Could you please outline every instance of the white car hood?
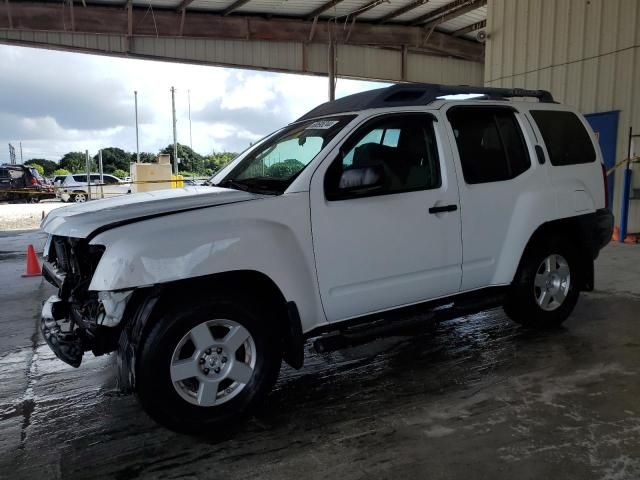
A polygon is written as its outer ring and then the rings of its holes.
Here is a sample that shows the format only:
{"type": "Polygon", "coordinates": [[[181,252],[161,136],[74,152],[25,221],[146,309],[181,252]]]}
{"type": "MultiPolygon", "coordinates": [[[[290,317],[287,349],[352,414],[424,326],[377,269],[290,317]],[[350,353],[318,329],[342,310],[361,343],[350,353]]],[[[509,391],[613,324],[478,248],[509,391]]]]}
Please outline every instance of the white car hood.
{"type": "Polygon", "coordinates": [[[119,196],[108,199],[95,200],[52,210],[42,222],[41,227],[45,232],[56,235],[80,238],[85,238],[98,229],[122,223],[145,219],[149,217],[199,208],[203,208],[263,198],[264,196],[246,192],[215,187],[198,186],[163,190],[119,196]]]}

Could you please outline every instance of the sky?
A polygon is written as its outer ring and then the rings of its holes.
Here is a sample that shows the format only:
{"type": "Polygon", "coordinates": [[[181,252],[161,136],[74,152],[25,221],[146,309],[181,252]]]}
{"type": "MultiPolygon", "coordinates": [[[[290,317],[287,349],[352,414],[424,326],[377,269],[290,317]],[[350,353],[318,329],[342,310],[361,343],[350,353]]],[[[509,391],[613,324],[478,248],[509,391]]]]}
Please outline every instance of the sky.
{"type": "MultiPolygon", "coordinates": [[[[134,91],[138,90],[138,112],[141,152],[156,152],[173,142],[170,86],[176,87],[177,138],[179,143],[189,145],[188,92],[191,98],[192,144],[195,151],[202,154],[224,151],[241,152],[251,143],[297,118],[318,104],[327,100],[327,78],[174,63],[119,58],[0,45],[0,163],[9,162],[8,143],[15,145],[19,162],[19,143],[22,142],[23,159],[42,158],[58,161],[65,152],[88,150],[93,155],[101,148],[113,146],[135,153],[135,124],[134,91]]],[[[338,97],[384,85],[379,83],[339,79],[336,92],[338,97]]]]}

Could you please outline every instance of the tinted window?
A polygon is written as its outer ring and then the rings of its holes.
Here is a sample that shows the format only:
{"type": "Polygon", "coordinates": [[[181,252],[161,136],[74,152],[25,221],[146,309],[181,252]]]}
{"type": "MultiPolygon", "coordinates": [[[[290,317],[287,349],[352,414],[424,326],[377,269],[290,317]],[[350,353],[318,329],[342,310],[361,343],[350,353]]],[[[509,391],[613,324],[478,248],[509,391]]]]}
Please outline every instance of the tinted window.
{"type": "Polygon", "coordinates": [[[8,178],[10,176],[8,170],[6,169],[0,169],[0,178],[8,178]]]}
{"type": "Polygon", "coordinates": [[[76,182],[86,182],[87,176],[85,175],[74,175],[73,178],[76,182]]]}
{"type": "Polygon", "coordinates": [[[119,183],[118,179],[109,175],[104,175],[103,178],[104,183],[107,184],[115,184],[119,183]]]}
{"type": "Polygon", "coordinates": [[[559,166],[593,162],[597,157],[591,139],[584,126],[577,116],[573,112],[554,111],[532,110],[531,114],[537,124],[546,145],[550,160],[552,165],[559,166]]]}
{"type": "Polygon", "coordinates": [[[508,180],[516,177],[528,169],[531,165],[525,141],[513,111],[507,108],[483,107],[456,107],[449,110],[448,117],[452,126],[458,149],[465,181],[469,184],[485,183],[508,180]]]}
{"type": "Polygon", "coordinates": [[[437,148],[431,115],[415,114],[413,115],[393,115],[374,120],[358,130],[341,148],[339,156],[330,167],[325,180],[325,188],[328,199],[336,199],[438,188],[441,184],[441,178],[437,148]],[[379,183],[372,189],[365,188],[359,192],[357,188],[360,184],[364,186],[372,176],[379,176],[379,183]]]}

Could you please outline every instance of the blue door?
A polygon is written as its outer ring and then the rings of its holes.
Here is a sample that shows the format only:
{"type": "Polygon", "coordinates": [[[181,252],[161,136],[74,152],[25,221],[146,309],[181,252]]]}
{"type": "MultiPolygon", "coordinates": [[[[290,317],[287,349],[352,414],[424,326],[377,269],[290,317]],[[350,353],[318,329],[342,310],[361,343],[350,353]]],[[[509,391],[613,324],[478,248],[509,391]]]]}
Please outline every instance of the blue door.
{"type": "MultiPolygon", "coordinates": [[[[608,170],[615,165],[616,159],[616,149],[619,111],[612,111],[584,115],[596,134],[601,148],[605,165],[608,170]]],[[[614,176],[615,172],[608,176],[608,189],[609,195],[608,204],[612,209],[613,203],[614,176]]]]}

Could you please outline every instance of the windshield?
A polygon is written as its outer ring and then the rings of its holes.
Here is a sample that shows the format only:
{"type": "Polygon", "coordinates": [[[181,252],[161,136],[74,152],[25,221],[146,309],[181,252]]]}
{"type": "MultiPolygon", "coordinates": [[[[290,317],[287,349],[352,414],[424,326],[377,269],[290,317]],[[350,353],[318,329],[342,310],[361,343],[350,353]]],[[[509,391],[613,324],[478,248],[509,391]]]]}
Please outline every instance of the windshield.
{"type": "Polygon", "coordinates": [[[224,179],[217,184],[220,186],[259,193],[276,194],[282,194],[286,189],[300,173],[333,138],[343,127],[353,119],[353,115],[344,115],[297,123],[286,127],[266,141],[240,161],[224,179]]]}

